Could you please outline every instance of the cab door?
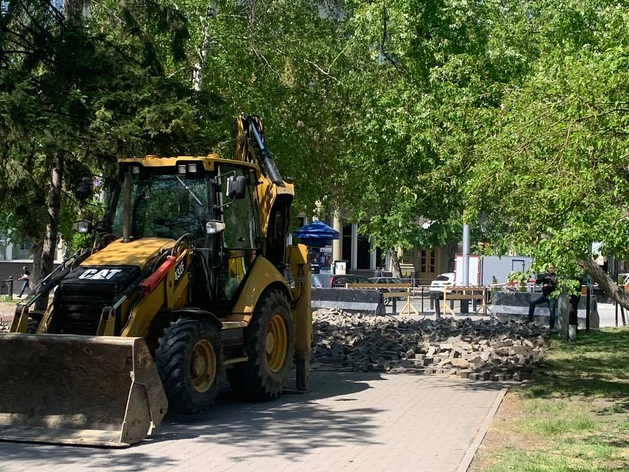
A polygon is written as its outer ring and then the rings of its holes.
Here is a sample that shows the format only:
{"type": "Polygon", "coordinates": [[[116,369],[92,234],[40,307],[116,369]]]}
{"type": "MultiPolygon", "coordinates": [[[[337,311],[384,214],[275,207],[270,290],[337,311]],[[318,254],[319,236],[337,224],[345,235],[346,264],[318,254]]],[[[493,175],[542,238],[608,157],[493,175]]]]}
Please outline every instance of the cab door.
{"type": "Polygon", "coordinates": [[[255,173],[248,169],[225,165],[219,167],[218,178],[220,185],[219,206],[222,220],[225,224],[225,228],[222,234],[222,250],[221,265],[218,277],[218,291],[217,298],[220,305],[231,305],[239,295],[242,284],[253,264],[257,255],[261,253],[261,242],[258,213],[253,194],[255,187],[255,173]],[[230,198],[227,193],[227,179],[239,177],[244,178],[246,182],[245,192],[242,198],[230,198]]]}

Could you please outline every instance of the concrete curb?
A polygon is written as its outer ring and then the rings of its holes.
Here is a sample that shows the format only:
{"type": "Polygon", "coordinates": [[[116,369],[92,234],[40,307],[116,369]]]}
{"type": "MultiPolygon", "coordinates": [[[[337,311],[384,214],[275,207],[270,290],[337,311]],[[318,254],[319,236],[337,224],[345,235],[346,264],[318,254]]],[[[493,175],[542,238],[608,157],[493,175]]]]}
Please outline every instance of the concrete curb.
{"type": "Polygon", "coordinates": [[[456,472],[466,472],[470,465],[489,428],[508,389],[504,387],[498,394],[484,421],[467,451],[461,462],[455,471],[456,472]]]}

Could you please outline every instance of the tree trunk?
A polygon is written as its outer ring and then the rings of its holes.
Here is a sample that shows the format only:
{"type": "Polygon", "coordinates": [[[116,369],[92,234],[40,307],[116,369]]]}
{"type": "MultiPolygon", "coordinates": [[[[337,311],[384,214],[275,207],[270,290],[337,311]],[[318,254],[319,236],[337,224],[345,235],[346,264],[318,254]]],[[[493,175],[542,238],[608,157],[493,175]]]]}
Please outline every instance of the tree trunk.
{"type": "Polygon", "coordinates": [[[625,309],[629,310],[629,295],[615,283],[607,273],[603,271],[599,265],[595,263],[593,259],[589,258],[586,258],[579,261],[579,265],[586,271],[599,286],[610,298],[618,303],[625,309]]]}
{"type": "Polygon", "coordinates": [[[210,20],[214,18],[217,14],[218,6],[216,1],[211,1],[208,5],[205,15],[200,17],[200,21],[202,25],[202,40],[200,48],[198,52],[198,59],[193,68],[193,75],[192,82],[194,91],[198,92],[201,90],[203,83],[203,71],[207,62],[208,49],[212,41],[210,34],[210,20]]]}
{"type": "Polygon", "coordinates": [[[63,174],[63,158],[56,154],[53,164],[51,175],[51,183],[48,200],[48,214],[42,253],[41,258],[41,277],[43,278],[52,272],[58,237],[58,231],[61,201],[61,197],[63,174]]]}
{"type": "Polygon", "coordinates": [[[446,272],[455,272],[455,265],[456,255],[458,247],[458,242],[450,242],[446,247],[447,263],[447,267],[446,272]]]}
{"type": "Polygon", "coordinates": [[[401,255],[399,254],[397,249],[395,250],[390,252],[392,265],[392,276],[400,278],[402,274],[400,264],[401,259],[401,255]]]}
{"type": "MultiPolygon", "coordinates": [[[[58,238],[58,230],[61,202],[61,196],[63,176],[63,157],[56,155],[53,162],[53,167],[51,173],[51,184],[48,199],[48,214],[44,240],[41,244],[41,258],[37,267],[39,271],[38,278],[38,283],[52,272],[56,247],[58,238]]],[[[41,311],[45,310],[48,304],[48,297],[42,297],[35,303],[35,309],[41,311]]]]}
{"type": "Polygon", "coordinates": [[[35,242],[34,249],[33,262],[30,285],[31,289],[40,283],[43,278],[42,273],[42,259],[43,245],[43,241],[35,242]]]}

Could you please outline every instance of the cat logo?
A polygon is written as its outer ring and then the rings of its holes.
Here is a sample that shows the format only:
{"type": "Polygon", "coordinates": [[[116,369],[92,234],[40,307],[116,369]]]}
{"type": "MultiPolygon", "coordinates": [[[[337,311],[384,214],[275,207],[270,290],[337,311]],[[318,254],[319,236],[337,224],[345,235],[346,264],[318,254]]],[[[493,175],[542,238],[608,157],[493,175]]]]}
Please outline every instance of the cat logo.
{"type": "Polygon", "coordinates": [[[79,279],[96,280],[110,280],[118,273],[123,271],[120,269],[87,269],[84,273],[79,276],[79,279]]]}

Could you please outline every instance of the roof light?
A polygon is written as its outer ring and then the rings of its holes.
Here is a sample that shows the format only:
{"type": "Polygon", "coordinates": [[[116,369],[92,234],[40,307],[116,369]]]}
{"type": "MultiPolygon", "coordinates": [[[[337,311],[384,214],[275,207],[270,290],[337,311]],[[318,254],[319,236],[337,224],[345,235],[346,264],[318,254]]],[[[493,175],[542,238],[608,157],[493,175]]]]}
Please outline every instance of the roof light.
{"type": "Polygon", "coordinates": [[[138,166],[131,166],[131,170],[132,174],[140,174],[140,167],[138,166]]]}
{"type": "Polygon", "coordinates": [[[195,163],[191,163],[193,164],[188,164],[188,172],[192,173],[196,173],[197,171],[197,164],[195,163]]]}
{"type": "Polygon", "coordinates": [[[186,174],[186,166],[184,163],[183,165],[179,165],[177,166],[179,175],[180,174],[186,174]]]}

